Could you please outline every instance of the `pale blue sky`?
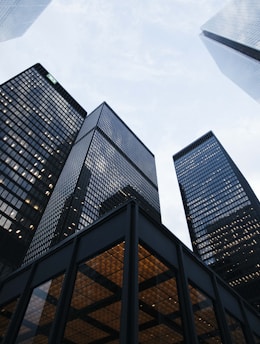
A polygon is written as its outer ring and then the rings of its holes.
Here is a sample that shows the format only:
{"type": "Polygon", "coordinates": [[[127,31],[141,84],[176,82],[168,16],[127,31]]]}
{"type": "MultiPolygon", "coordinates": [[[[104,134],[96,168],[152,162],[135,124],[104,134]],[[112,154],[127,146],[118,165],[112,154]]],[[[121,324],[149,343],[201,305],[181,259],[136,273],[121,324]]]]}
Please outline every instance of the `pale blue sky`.
{"type": "Polygon", "coordinates": [[[259,105],[223,75],[218,69],[199,38],[200,26],[227,3],[227,0],[88,0],[53,0],[51,3],[23,37],[0,44],[0,57],[1,63],[0,84],[39,61],[89,113],[103,101],[107,102],[155,155],[157,164],[157,170],[163,223],[186,244],[190,246],[188,232],[172,159],[172,155],[211,129],[217,136],[250,183],[259,198],[260,195],[260,163],[258,158],[260,121],[259,105]]]}

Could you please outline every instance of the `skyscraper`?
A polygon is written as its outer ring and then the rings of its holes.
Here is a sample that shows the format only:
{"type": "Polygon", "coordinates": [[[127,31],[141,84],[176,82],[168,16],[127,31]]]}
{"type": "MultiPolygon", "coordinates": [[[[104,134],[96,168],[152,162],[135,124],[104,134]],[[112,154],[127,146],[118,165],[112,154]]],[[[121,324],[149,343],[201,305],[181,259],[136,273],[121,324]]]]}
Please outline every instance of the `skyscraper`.
{"type": "Polygon", "coordinates": [[[0,41],[4,41],[18,37],[23,35],[27,30],[33,23],[45,8],[47,7],[51,0],[37,0],[37,3],[33,0],[2,0],[0,4],[0,41]]]}
{"type": "Polygon", "coordinates": [[[260,206],[257,198],[246,180],[213,133],[209,132],[173,156],[177,176],[184,206],[188,226],[194,251],[203,261],[217,272],[226,281],[255,306],[260,307],[260,298],[259,294],[260,284],[260,206]]]}
{"type": "Polygon", "coordinates": [[[260,43],[259,39],[260,35],[260,3],[256,0],[236,0],[230,2],[226,7],[206,22],[202,27],[202,32],[201,37],[207,48],[222,72],[241,88],[257,101],[260,102],[260,43]]]}
{"type": "Polygon", "coordinates": [[[28,248],[37,227],[72,146],[87,113],[41,65],[37,64],[8,81],[0,86],[0,121],[1,125],[0,142],[0,169],[1,173],[0,180],[0,275],[12,270],[19,266],[28,248]]]}
{"type": "Polygon", "coordinates": [[[128,199],[135,198],[140,204],[156,221],[160,222],[160,209],[154,156],[107,104],[103,103],[86,118],[71,151],[40,222],[25,259],[26,264],[45,252],[51,247],[67,237],[91,224],[105,213],[111,210],[128,199]]]}

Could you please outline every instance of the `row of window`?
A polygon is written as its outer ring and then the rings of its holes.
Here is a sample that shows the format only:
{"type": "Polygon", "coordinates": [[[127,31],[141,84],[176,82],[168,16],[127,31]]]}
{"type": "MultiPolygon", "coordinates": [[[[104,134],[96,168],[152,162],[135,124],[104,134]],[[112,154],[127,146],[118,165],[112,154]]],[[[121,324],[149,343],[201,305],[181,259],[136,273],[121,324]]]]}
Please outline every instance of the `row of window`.
{"type": "MultiPolygon", "coordinates": [[[[10,81],[10,83],[15,91],[18,86],[23,87],[26,93],[34,94],[32,92],[28,92],[28,88],[30,91],[30,85],[33,86],[33,91],[41,91],[43,94],[43,98],[39,98],[38,96],[34,96],[36,100],[41,101],[44,97],[48,99],[48,103],[50,102],[54,104],[58,104],[62,109],[62,111],[70,109],[74,110],[68,102],[60,93],[54,89],[56,88],[51,87],[44,77],[37,71],[33,68],[24,72],[23,74],[19,75],[14,79],[10,81]],[[34,89],[36,85],[36,90],[34,89]]],[[[74,116],[78,117],[77,111],[75,111],[74,116]]]]}
{"type": "Polygon", "coordinates": [[[1,180],[5,187],[1,193],[2,206],[6,215],[3,219],[5,228],[13,232],[26,230],[30,231],[37,227],[40,217],[39,212],[44,209],[60,171],[83,120],[82,116],[55,88],[51,86],[39,72],[33,67],[2,85],[0,97],[2,113],[1,118],[2,123],[1,127],[6,136],[3,140],[1,157],[3,160],[1,166],[5,176],[1,180]],[[20,228],[15,230],[12,228],[20,228]]]}
{"type": "Polygon", "coordinates": [[[202,155],[204,156],[210,153],[214,152],[218,153],[220,150],[220,148],[214,137],[212,137],[208,139],[203,143],[199,144],[199,146],[193,147],[190,151],[185,153],[185,155],[184,155],[179,158],[175,160],[175,165],[178,176],[182,177],[181,176],[186,173],[187,169],[187,165],[189,168],[191,161],[192,161],[202,155]]]}
{"type": "Polygon", "coordinates": [[[114,143],[121,151],[125,153],[128,158],[132,160],[135,165],[152,181],[155,186],[157,186],[157,180],[156,176],[154,156],[125,124],[106,106],[104,106],[99,120],[98,125],[101,129],[114,143]]]}
{"type": "Polygon", "coordinates": [[[216,176],[220,174],[226,174],[229,176],[233,176],[234,174],[232,170],[228,164],[226,159],[223,154],[221,154],[216,157],[210,161],[204,161],[202,156],[201,161],[196,164],[196,165],[192,163],[192,161],[187,166],[185,171],[177,171],[178,178],[184,183],[192,183],[194,181],[204,180],[208,178],[210,170],[212,174],[211,177],[216,176]],[[218,168],[221,167],[220,173],[216,175],[216,171],[220,169],[218,168]],[[193,177],[192,182],[190,179],[191,174],[193,177]],[[181,173],[181,175],[178,174],[181,173]]]}

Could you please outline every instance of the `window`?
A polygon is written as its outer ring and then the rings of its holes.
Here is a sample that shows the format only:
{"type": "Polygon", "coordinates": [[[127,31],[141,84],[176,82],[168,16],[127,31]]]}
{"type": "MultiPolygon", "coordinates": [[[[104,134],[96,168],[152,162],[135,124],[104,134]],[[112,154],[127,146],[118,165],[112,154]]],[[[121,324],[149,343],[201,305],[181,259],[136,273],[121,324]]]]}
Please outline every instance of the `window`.
{"type": "Polygon", "coordinates": [[[61,275],[51,280],[50,280],[35,288],[34,288],[22,323],[17,337],[17,343],[29,343],[33,342],[28,340],[32,340],[36,343],[48,343],[48,338],[55,315],[56,310],[59,298],[64,277],[64,275],[61,275]]]}
{"type": "Polygon", "coordinates": [[[233,317],[230,313],[226,312],[226,317],[232,340],[232,343],[235,344],[247,344],[247,342],[244,336],[243,330],[240,321],[233,317]]]}
{"type": "Polygon", "coordinates": [[[6,304],[0,308],[0,342],[4,337],[5,335],[11,319],[17,304],[18,298],[17,298],[6,304]]]}
{"type": "Polygon", "coordinates": [[[193,312],[195,327],[199,343],[222,343],[220,332],[218,328],[218,325],[212,300],[203,293],[193,286],[189,284],[189,289],[193,312]]]}
{"type": "Polygon", "coordinates": [[[139,268],[138,272],[139,290],[139,342],[142,343],[156,344],[163,343],[182,343],[184,339],[183,334],[182,323],[179,305],[178,293],[174,271],[164,264],[160,259],[156,257],[142,246],[139,244],[139,268]]]}
{"type": "Polygon", "coordinates": [[[64,336],[64,341],[70,341],[76,344],[85,344],[95,342],[104,341],[104,343],[119,343],[121,308],[121,296],[123,280],[124,243],[121,243],[94,257],[88,260],[79,266],[77,274],[64,336]]]}

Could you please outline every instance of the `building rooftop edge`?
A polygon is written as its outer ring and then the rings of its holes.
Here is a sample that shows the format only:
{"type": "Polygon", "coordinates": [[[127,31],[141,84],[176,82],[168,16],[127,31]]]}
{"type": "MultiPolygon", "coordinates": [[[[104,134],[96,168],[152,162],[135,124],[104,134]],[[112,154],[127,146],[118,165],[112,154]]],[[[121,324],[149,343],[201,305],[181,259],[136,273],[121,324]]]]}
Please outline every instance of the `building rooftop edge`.
{"type": "Polygon", "coordinates": [[[18,76],[29,70],[33,68],[37,70],[53,88],[63,96],[75,109],[81,113],[82,117],[86,117],[87,116],[87,112],[66,90],[53,76],[52,78],[52,74],[43,67],[40,63],[37,63],[24,70],[18,74],[12,77],[0,85],[0,87],[3,86],[18,76]]]}
{"type": "Polygon", "coordinates": [[[124,125],[133,135],[145,148],[154,158],[154,154],[151,151],[142,141],[133,131],[119,116],[111,106],[105,101],[104,101],[93,110],[90,114],[89,112],[89,116],[96,110],[100,107],[102,106],[106,106],[109,110],[113,112],[113,113],[124,125]]]}
{"type": "Polygon", "coordinates": [[[213,132],[211,131],[208,132],[199,138],[194,141],[190,144],[173,155],[173,160],[175,161],[177,160],[186,154],[190,151],[197,147],[202,143],[204,142],[211,137],[215,136],[213,132]]]}

